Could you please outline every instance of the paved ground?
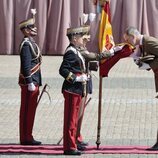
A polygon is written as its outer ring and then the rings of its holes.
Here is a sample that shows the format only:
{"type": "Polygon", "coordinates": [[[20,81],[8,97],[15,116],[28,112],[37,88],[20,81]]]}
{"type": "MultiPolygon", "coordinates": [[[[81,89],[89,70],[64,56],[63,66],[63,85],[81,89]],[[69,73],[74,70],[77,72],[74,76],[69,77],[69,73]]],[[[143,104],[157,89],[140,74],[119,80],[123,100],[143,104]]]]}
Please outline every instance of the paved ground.
{"type": "MultiPolygon", "coordinates": [[[[108,77],[103,80],[103,89],[102,112],[101,144],[102,145],[139,145],[150,146],[154,144],[155,142],[158,125],[158,100],[154,99],[155,93],[154,86],[153,73],[150,71],[138,70],[137,66],[135,66],[131,58],[121,60],[110,72],[108,77]]],[[[63,98],[61,93],[62,77],[58,74],[58,70],[63,57],[44,56],[42,68],[43,76],[43,83],[48,83],[51,87],[49,90],[52,100],[51,105],[46,94],[45,94],[37,110],[37,112],[34,129],[34,135],[36,139],[41,140],[45,144],[56,144],[62,136],[63,116],[63,98]]],[[[0,56],[0,144],[14,143],[18,144],[19,142],[18,123],[20,99],[20,89],[17,83],[18,82],[19,64],[19,56],[0,56]]],[[[86,139],[91,145],[95,145],[97,132],[98,82],[99,84],[98,73],[94,73],[93,77],[94,89],[91,101],[87,107],[84,119],[82,132],[86,139]]],[[[136,154],[126,155],[105,155],[99,154],[97,155],[83,155],[80,157],[89,158],[96,158],[100,157],[113,158],[157,158],[157,155],[140,155],[136,154]]],[[[62,155],[58,156],[38,155],[17,155],[9,154],[11,155],[2,154],[0,157],[9,157],[31,158],[38,157],[42,158],[49,157],[67,157],[62,155]]]]}

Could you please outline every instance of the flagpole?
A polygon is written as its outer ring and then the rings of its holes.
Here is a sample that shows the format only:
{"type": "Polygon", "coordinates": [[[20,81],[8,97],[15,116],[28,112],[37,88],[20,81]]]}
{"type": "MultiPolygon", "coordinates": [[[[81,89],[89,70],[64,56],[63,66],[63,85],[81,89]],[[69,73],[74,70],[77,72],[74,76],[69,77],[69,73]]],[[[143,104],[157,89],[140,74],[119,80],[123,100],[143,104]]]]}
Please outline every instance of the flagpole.
{"type": "MultiPolygon", "coordinates": [[[[101,133],[100,135],[101,131],[101,116],[102,110],[101,112],[102,108],[102,83],[103,79],[101,75],[100,77],[100,72],[99,73],[99,93],[98,108],[98,117],[97,132],[97,141],[96,139],[97,150],[99,150],[99,147],[101,143],[100,137],[101,133]]],[[[99,14],[99,21],[101,21],[101,14],[99,14]]],[[[100,51],[101,53],[101,48],[100,51]]],[[[98,70],[100,71],[100,69],[98,70]]]]}
{"type": "MultiPolygon", "coordinates": [[[[99,94],[98,109],[98,118],[97,133],[97,142],[96,140],[97,149],[99,149],[99,146],[101,143],[100,137],[101,133],[100,135],[101,131],[101,120],[102,106],[102,86],[103,78],[100,74],[99,77],[100,75],[99,80],[99,94]]],[[[106,4],[105,3],[109,1],[110,0],[101,0],[100,3],[102,7],[106,4]]],[[[101,49],[103,49],[101,45],[100,50],[100,52],[104,51],[101,49]]],[[[101,21],[101,18],[98,20],[101,21]]]]}
{"type": "Polygon", "coordinates": [[[98,109],[98,119],[97,134],[97,139],[96,143],[97,145],[97,149],[99,149],[99,145],[101,144],[100,136],[101,130],[101,117],[102,103],[102,79],[103,79],[101,75],[99,78],[99,94],[98,109]]]}

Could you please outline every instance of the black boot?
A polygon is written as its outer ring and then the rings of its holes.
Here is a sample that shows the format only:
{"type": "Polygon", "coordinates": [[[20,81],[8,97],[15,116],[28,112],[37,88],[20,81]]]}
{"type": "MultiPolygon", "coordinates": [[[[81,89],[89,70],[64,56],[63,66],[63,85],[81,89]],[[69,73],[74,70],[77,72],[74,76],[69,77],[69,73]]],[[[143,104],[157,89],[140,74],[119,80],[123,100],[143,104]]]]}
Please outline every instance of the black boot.
{"type": "Polygon", "coordinates": [[[78,144],[77,145],[77,149],[81,151],[84,151],[86,148],[84,145],[78,144]]]}
{"type": "Polygon", "coordinates": [[[73,155],[76,156],[74,155],[78,156],[82,154],[82,152],[78,150],[66,150],[65,152],[64,150],[64,155],[73,155]]]}
{"type": "Polygon", "coordinates": [[[82,142],[77,142],[77,144],[84,146],[88,146],[89,145],[88,142],[80,141],[82,142]]]}
{"type": "Polygon", "coordinates": [[[157,142],[150,148],[149,148],[145,150],[153,151],[158,150],[158,142],[157,142]]]}
{"type": "Polygon", "coordinates": [[[19,143],[22,145],[41,145],[41,142],[39,141],[37,141],[33,139],[32,141],[26,141],[19,143]]]}
{"type": "Polygon", "coordinates": [[[157,132],[157,142],[150,148],[149,148],[145,150],[153,151],[158,150],[158,130],[157,132]]]}

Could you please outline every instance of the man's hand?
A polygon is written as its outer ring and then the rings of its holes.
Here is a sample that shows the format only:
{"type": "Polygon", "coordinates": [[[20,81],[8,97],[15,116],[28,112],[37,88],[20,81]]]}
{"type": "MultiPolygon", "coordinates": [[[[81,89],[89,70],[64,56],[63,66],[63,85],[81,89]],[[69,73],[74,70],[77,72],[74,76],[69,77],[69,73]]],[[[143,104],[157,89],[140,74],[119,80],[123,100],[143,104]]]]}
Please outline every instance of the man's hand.
{"type": "Polygon", "coordinates": [[[135,58],[137,59],[134,59],[135,64],[139,66],[140,68],[142,66],[142,62],[141,62],[140,58],[135,58]]]}
{"type": "Polygon", "coordinates": [[[84,82],[88,80],[88,78],[86,74],[82,74],[82,75],[76,77],[76,82],[84,82]]]}
{"type": "Polygon", "coordinates": [[[113,55],[117,52],[121,50],[123,50],[121,49],[125,46],[116,46],[114,47],[109,50],[112,55],[113,55]]]}
{"type": "Polygon", "coordinates": [[[99,54],[100,55],[100,59],[107,59],[111,57],[112,56],[114,55],[110,53],[112,52],[108,51],[105,51],[99,54]]]}
{"type": "Polygon", "coordinates": [[[124,45],[120,46],[116,46],[112,49],[114,49],[114,53],[115,52],[119,51],[123,49],[124,45]]]}
{"type": "Polygon", "coordinates": [[[28,90],[31,91],[35,91],[36,88],[34,84],[33,83],[29,83],[28,86],[28,90]]]}

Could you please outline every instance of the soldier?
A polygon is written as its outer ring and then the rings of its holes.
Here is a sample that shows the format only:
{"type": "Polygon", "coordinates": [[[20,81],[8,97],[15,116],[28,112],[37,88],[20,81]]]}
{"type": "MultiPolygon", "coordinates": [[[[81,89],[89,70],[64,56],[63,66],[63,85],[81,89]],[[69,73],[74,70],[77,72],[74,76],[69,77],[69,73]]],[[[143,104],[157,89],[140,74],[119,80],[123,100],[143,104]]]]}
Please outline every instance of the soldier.
{"type": "MultiPolygon", "coordinates": [[[[63,139],[63,144],[64,154],[67,155],[81,155],[81,151],[77,149],[76,135],[78,122],[79,109],[80,109],[82,97],[86,96],[87,92],[86,91],[86,85],[88,78],[87,74],[86,73],[85,58],[81,54],[81,49],[79,48],[83,47],[84,43],[84,35],[87,35],[89,32],[89,26],[81,26],[83,27],[72,28],[68,28],[67,31],[67,35],[70,42],[70,43],[65,52],[59,71],[60,75],[65,78],[62,88],[62,92],[65,100],[64,105],[64,118],[63,139]]],[[[109,54],[114,53],[114,48],[113,51],[99,54],[100,55],[91,53],[93,60],[102,58],[102,56],[112,56],[109,54]]],[[[87,56],[87,53],[84,55],[87,56]]]]}
{"type": "MultiPolygon", "coordinates": [[[[139,66],[142,66],[143,63],[145,63],[149,66],[145,69],[149,70],[152,69],[153,73],[154,71],[155,78],[155,82],[156,92],[158,92],[158,39],[154,37],[149,36],[140,34],[140,33],[135,27],[131,27],[131,26],[127,28],[124,34],[124,37],[125,41],[129,43],[134,46],[139,46],[140,50],[140,54],[136,62],[139,66]]],[[[156,144],[152,147],[147,150],[158,150],[158,133],[157,135],[157,140],[156,144]]],[[[158,96],[155,97],[158,98],[158,96]]]]}
{"type": "Polygon", "coordinates": [[[27,20],[23,21],[19,24],[20,29],[24,36],[24,37],[20,45],[20,66],[19,83],[21,90],[21,97],[20,118],[20,144],[23,145],[40,145],[41,143],[40,141],[36,141],[33,137],[32,133],[37,105],[37,100],[39,93],[39,87],[42,83],[41,78],[41,72],[40,68],[41,62],[41,54],[38,46],[35,42],[33,38],[33,37],[37,35],[37,29],[35,26],[35,19],[34,17],[27,20]]]}
{"type": "Polygon", "coordinates": [[[110,51],[105,51],[99,54],[97,53],[89,52],[86,47],[87,42],[90,41],[90,35],[88,34],[83,36],[83,43],[82,47],[79,48],[80,52],[84,58],[85,60],[86,68],[86,72],[88,76],[86,95],[83,97],[82,98],[82,99],[79,112],[78,120],[77,133],[76,137],[77,141],[77,145],[78,149],[83,150],[86,148],[84,147],[88,145],[88,142],[83,141],[83,138],[81,134],[81,129],[82,123],[84,112],[86,105],[87,98],[88,94],[92,94],[92,80],[91,71],[97,71],[98,65],[99,65],[98,62],[99,61],[103,59],[107,59],[111,57],[116,53],[122,49],[124,47],[122,46],[116,46],[109,50],[110,51]]]}

